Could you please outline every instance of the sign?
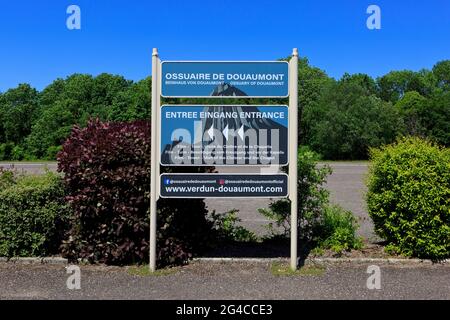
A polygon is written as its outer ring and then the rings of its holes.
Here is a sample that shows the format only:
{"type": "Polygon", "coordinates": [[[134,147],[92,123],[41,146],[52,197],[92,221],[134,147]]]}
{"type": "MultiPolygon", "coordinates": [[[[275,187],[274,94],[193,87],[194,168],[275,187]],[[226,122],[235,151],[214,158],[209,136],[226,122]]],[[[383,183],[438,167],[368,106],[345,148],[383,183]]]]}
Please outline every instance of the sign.
{"type": "Polygon", "coordinates": [[[161,65],[162,70],[161,89],[161,95],[164,97],[208,97],[215,98],[228,97],[241,98],[264,97],[288,97],[288,63],[283,61],[259,62],[201,62],[163,61],[161,65]]]}
{"type": "Polygon", "coordinates": [[[265,175],[255,174],[162,174],[160,177],[160,184],[161,188],[160,193],[161,197],[166,198],[242,198],[254,197],[265,198],[288,197],[288,176],[285,174],[269,174],[265,175]]]}
{"type": "Polygon", "coordinates": [[[160,128],[161,152],[160,165],[179,166],[270,165],[286,165],[288,161],[288,108],[284,106],[255,106],[251,105],[215,106],[162,106],[161,111],[161,123],[160,128]]]}
{"type": "Polygon", "coordinates": [[[284,61],[255,61],[251,62],[233,61],[167,61],[161,62],[157,48],[153,48],[152,57],[152,115],[150,189],[150,250],[149,268],[153,273],[156,269],[157,244],[157,198],[265,198],[290,197],[291,269],[296,271],[298,262],[298,203],[297,199],[298,179],[297,165],[298,135],[298,50],[294,47],[289,63],[284,61]],[[266,165],[286,165],[289,161],[289,177],[285,174],[268,174],[198,173],[160,174],[160,165],[179,166],[266,165]],[[249,105],[207,106],[161,106],[161,97],[174,98],[209,98],[238,98],[289,98],[289,109],[284,106],[253,106],[249,105]]]}

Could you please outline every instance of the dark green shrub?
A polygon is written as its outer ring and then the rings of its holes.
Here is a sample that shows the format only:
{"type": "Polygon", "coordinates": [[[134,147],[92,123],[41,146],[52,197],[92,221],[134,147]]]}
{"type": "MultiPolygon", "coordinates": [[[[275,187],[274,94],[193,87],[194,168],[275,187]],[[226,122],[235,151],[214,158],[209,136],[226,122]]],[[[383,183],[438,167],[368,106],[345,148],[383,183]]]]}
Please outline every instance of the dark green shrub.
{"type": "Polygon", "coordinates": [[[0,161],[3,160],[10,160],[11,158],[13,147],[14,149],[14,144],[12,143],[2,143],[4,144],[0,144],[0,161]]]}
{"type": "MultiPolygon", "coordinates": [[[[328,165],[322,166],[318,165],[319,156],[314,152],[305,147],[299,149],[298,160],[298,218],[299,236],[303,244],[306,244],[305,248],[319,247],[325,249],[330,249],[338,253],[349,250],[361,248],[362,242],[360,238],[356,236],[356,231],[358,227],[357,222],[352,213],[337,206],[331,206],[329,203],[329,192],[321,186],[326,182],[327,175],[331,174],[331,169],[328,165]]],[[[259,212],[274,222],[269,224],[268,228],[271,233],[271,239],[282,238],[290,238],[290,202],[286,199],[282,199],[271,203],[268,209],[259,209],[259,212]]]]}
{"type": "Polygon", "coordinates": [[[49,147],[48,147],[45,158],[47,160],[52,160],[56,159],[57,155],[62,148],[61,146],[51,146],[49,147]]]}
{"type": "Polygon", "coordinates": [[[15,179],[11,173],[6,172],[0,173],[0,256],[12,257],[33,256],[43,256],[57,253],[65,230],[68,216],[68,207],[65,203],[63,183],[59,175],[48,173],[42,176],[22,176],[15,179]]]}
{"type": "Polygon", "coordinates": [[[377,149],[372,150],[371,154],[372,162],[369,175],[367,200],[369,213],[375,224],[375,231],[389,243],[387,249],[408,256],[438,259],[448,257],[450,253],[450,151],[418,138],[403,138],[394,144],[377,149]]]}
{"type": "Polygon", "coordinates": [[[12,149],[11,156],[11,160],[18,161],[19,161],[23,160],[25,156],[25,152],[22,146],[18,145],[12,149]]]}
{"type": "MultiPolygon", "coordinates": [[[[58,169],[63,172],[68,194],[67,198],[73,210],[72,227],[63,246],[63,254],[72,259],[83,258],[93,262],[112,264],[123,264],[148,261],[149,245],[149,205],[150,183],[150,125],[148,121],[139,121],[124,123],[106,123],[98,121],[89,121],[86,128],[75,127],[58,156],[58,169]]],[[[203,200],[193,199],[161,199],[158,203],[158,262],[160,266],[184,263],[190,257],[202,249],[208,242],[205,238],[210,235],[212,223],[206,220],[207,212],[203,200]]],[[[183,171],[199,172],[198,167],[183,171]]]]}
{"type": "MultiPolygon", "coordinates": [[[[211,218],[202,199],[160,199],[158,202],[158,229],[157,238],[158,262],[161,266],[170,265],[177,265],[186,263],[188,258],[195,256],[216,245],[222,240],[220,236],[223,231],[217,230],[217,222],[214,217],[211,218]]],[[[193,168],[186,170],[186,168],[178,171],[204,172],[204,168],[193,168]]],[[[170,172],[176,172],[172,168],[170,172]]]]}
{"type": "Polygon", "coordinates": [[[233,209],[229,211],[221,214],[217,214],[214,210],[211,214],[211,219],[214,224],[215,235],[217,243],[223,244],[229,242],[257,242],[258,238],[255,233],[248,230],[244,227],[239,225],[240,219],[237,214],[238,214],[239,210],[233,209]]]}
{"type": "Polygon", "coordinates": [[[17,174],[12,170],[7,170],[2,167],[0,167],[0,191],[10,186],[16,182],[17,174]]]}
{"type": "Polygon", "coordinates": [[[358,249],[362,247],[362,239],[355,234],[358,228],[357,220],[350,211],[347,211],[338,206],[334,205],[325,207],[320,221],[317,225],[314,234],[319,247],[323,249],[330,249],[340,254],[344,251],[348,251],[352,249],[358,249]]]}
{"type": "MultiPolygon", "coordinates": [[[[326,178],[331,172],[331,168],[328,166],[319,167],[317,164],[319,157],[316,152],[310,151],[306,146],[299,149],[298,158],[298,213],[299,235],[305,240],[311,240],[313,237],[313,231],[321,216],[324,207],[328,204],[329,198],[329,192],[321,186],[326,182],[326,178]]],[[[287,199],[280,199],[270,204],[268,209],[259,209],[259,212],[269,219],[274,221],[275,225],[270,223],[268,227],[272,235],[277,235],[281,231],[281,236],[290,237],[290,201],[287,199]]]]}

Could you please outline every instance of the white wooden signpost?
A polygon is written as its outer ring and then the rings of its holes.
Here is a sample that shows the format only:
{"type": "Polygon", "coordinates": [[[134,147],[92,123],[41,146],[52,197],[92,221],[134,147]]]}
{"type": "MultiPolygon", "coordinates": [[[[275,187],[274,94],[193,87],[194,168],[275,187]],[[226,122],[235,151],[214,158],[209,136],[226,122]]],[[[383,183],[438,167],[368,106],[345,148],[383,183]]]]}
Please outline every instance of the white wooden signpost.
{"type": "Polygon", "coordinates": [[[160,61],[157,49],[154,47],[152,57],[152,100],[150,214],[150,271],[156,271],[157,201],[159,197],[214,198],[264,197],[269,198],[288,196],[291,202],[291,269],[297,269],[297,187],[298,115],[298,51],[294,47],[290,63],[278,61],[160,61]],[[214,174],[193,174],[160,175],[160,165],[190,166],[261,165],[282,166],[289,164],[289,175],[271,174],[252,175],[214,174]],[[176,98],[184,97],[207,98],[284,98],[289,96],[289,105],[287,111],[282,106],[256,105],[181,105],[161,106],[161,96],[176,98]]]}

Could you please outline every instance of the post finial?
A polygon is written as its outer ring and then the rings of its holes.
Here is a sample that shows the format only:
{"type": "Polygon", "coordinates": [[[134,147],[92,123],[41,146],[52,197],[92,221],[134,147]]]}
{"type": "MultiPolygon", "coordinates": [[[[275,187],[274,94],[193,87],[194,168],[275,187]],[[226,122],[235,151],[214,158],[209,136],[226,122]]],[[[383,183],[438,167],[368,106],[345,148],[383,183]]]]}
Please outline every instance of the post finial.
{"type": "Polygon", "coordinates": [[[158,49],[157,48],[153,48],[152,56],[158,56],[158,49]]]}
{"type": "Polygon", "coordinates": [[[298,49],[297,48],[293,48],[293,51],[292,55],[294,56],[298,56],[298,49]]]}

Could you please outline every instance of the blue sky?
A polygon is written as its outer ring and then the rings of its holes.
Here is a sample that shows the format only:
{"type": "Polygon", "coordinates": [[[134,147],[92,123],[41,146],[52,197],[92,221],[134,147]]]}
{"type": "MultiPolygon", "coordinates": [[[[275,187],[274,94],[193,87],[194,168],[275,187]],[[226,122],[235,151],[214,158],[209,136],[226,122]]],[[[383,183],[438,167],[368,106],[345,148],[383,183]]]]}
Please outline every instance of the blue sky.
{"type": "Polygon", "coordinates": [[[24,82],[30,83],[40,90],[58,77],[65,77],[75,72],[97,74],[104,72],[120,74],[131,80],[139,80],[151,74],[151,47],[158,47],[162,60],[272,60],[288,56],[294,47],[298,47],[301,56],[307,56],[312,64],[325,70],[329,75],[338,78],[345,72],[353,73],[362,72],[375,77],[386,73],[391,70],[431,68],[435,62],[450,58],[450,0],[417,1],[413,0],[353,0],[317,1],[313,0],[259,1],[234,0],[184,1],[164,0],[154,1],[122,0],[19,0],[15,1],[2,1],[0,7],[0,92],[24,82]],[[382,30],[370,30],[366,28],[366,9],[371,3],[381,7],[382,30]],[[81,30],[67,30],[66,25],[66,9],[71,3],[81,7],[81,30]]]}

